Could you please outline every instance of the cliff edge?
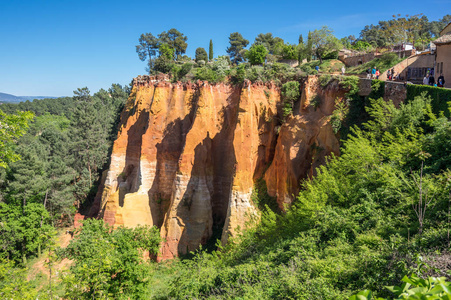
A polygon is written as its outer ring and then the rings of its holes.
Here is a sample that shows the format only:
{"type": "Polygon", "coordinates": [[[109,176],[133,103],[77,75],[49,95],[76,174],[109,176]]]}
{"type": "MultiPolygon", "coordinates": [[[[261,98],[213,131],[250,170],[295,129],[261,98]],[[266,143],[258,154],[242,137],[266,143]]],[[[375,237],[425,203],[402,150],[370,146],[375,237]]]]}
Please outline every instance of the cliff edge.
{"type": "Polygon", "coordinates": [[[325,158],[332,153],[339,155],[339,142],[329,122],[337,100],[342,101],[345,92],[336,83],[321,89],[316,76],[310,76],[301,82],[301,96],[295,104],[292,115],[284,118],[281,112],[283,101],[278,87],[271,83],[252,83],[246,80],[242,85],[212,84],[199,81],[195,83],[170,83],[166,77],[140,76],[133,80],[133,88],[122,114],[119,133],[113,147],[110,168],[107,173],[101,199],[99,216],[111,225],[131,227],[147,224],[159,227],[164,241],[158,259],[169,259],[196,249],[215,235],[222,234],[223,243],[258,217],[258,205],[251,199],[256,180],[264,179],[269,195],[277,198],[277,204],[282,210],[293,201],[303,179],[314,176],[316,168],[325,163],[325,158]],[[309,102],[316,97],[315,106],[309,102]]]}

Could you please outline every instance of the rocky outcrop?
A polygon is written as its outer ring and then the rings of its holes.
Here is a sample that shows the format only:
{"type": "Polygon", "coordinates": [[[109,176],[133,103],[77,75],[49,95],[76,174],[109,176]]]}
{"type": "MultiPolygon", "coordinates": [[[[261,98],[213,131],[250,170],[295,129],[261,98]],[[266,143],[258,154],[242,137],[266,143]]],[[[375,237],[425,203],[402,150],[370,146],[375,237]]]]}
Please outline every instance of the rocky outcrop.
{"type": "Polygon", "coordinates": [[[223,242],[247,226],[254,216],[258,217],[258,209],[252,199],[253,186],[258,179],[264,178],[270,195],[277,197],[278,205],[282,208],[290,204],[299,190],[301,179],[315,175],[315,169],[325,161],[325,157],[331,153],[339,154],[339,143],[329,123],[329,116],[333,111],[336,98],[342,98],[344,93],[338,85],[330,84],[325,88],[320,87],[315,76],[311,77],[302,82],[302,97],[296,103],[293,114],[285,120],[280,113],[282,102],[278,87],[272,84],[246,82],[242,85],[210,84],[206,82],[188,83],[171,83],[164,77],[140,76],[134,80],[133,89],[121,117],[120,131],[113,147],[110,168],[106,176],[100,203],[100,217],[112,225],[132,227],[142,224],[158,226],[165,241],[162,246],[159,259],[167,259],[197,249],[200,244],[204,244],[212,237],[222,237],[223,242]]]}
{"type": "Polygon", "coordinates": [[[339,142],[333,131],[328,118],[332,114],[336,102],[343,98],[345,91],[340,90],[337,82],[333,81],[325,87],[321,87],[316,76],[309,76],[305,82],[300,104],[281,126],[276,145],[274,159],[265,174],[265,179],[269,195],[277,198],[278,205],[283,210],[293,202],[294,198],[299,192],[301,180],[315,175],[317,167],[325,163],[325,158],[332,153],[339,155],[339,142]]]}

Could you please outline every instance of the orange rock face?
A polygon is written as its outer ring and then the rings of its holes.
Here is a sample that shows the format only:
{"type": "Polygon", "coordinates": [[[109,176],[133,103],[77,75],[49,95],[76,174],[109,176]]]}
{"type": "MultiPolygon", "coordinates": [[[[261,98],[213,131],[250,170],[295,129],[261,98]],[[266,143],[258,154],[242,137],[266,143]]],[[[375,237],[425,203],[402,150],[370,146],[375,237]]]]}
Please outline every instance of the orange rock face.
{"type": "Polygon", "coordinates": [[[212,85],[206,82],[184,84],[170,83],[164,78],[141,76],[134,80],[133,89],[121,117],[121,127],[113,148],[110,168],[106,176],[100,203],[100,216],[111,225],[132,227],[145,224],[158,226],[165,241],[162,246],[159,259],[169,259],[196,249],[213,237],[221,236],[224,243],[239,230],[246,227],[249,220],[258,215],[258,210],[251,199],[254,182],[263,176],[267,184],[269,194],[276,197],[280,207],[290,204],[299,190],[300,180],[315,173],[315,168],[324,163],[325,157],[331,153],[338,154],[339,145],[330,125],[328,116],[333,112],[335,97],[342,97],[344,92],[333,86],[324,90],[319,88],[316,77],[310,77],[303,84],[302,99],[298,103],[293,115],[283,122],[280,112],[282,102],[278,88],[272,84],[252,84],[248,82],[238,86],[222,84],[212,85]],[[313,108],[308,101],[317,95],[321,98],[319,107],[313,108]]]}
{"type": "Polygon", "coordinates": [[[339,89],[338,84],[332,84],[323,89],[319,84],[317,76],[309,76],[304,84],[300,104],[294,109],[293,113],[280,128],[275,151],[274,159],[265,174],[265,179],[269,196],[276,196],[279,208],[284,209],[292,203],[295,197],[299,192],[300,182],[307,177],[313,177],[316,173],[316,168],[325,163],[325,158],[333,153],[339,155],[339,142],[332,129],[329,119],[334,109],[336,101],[344,97],[345,92],[339,89]],[[318,106],[314,107],[310,104],[314,98],[318,106]]]}

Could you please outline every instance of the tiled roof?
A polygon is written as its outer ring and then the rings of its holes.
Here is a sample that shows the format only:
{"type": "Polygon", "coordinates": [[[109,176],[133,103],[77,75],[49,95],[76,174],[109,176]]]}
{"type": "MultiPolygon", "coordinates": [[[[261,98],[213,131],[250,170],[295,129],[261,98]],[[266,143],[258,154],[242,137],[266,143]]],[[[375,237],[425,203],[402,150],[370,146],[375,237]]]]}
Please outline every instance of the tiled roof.
{"type": "Polygon", "coordinates": [[[447,33],[449,34],[446,34],[433,41],[434,44],[439,45],[443,44],[447,44],[451,43],[451,33],[447,33]]]}

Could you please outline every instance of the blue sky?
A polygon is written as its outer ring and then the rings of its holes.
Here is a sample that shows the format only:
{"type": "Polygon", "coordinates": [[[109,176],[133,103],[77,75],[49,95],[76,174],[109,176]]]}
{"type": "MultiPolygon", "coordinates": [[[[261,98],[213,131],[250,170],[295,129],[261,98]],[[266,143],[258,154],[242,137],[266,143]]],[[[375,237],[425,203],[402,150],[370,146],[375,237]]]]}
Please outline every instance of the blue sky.
{"type": "Polygon", "coordinates": [[[451,11],[446,9],[451,7],[451,0],[409,1],[317,1],[225,1],[221,2],[207,1],[100,1],[38,0],[32,1],[0,0],[0,92],[17,95],[72,96],[75,89],[86,86],[93,92],[110,87],[112,83],[128,84],[136,75],[145,74],[145,63],[140,61],[135,51],[141,33],[150,32],[156,35],[171,28],[176,28],[188,37],[187,55],[194,57],[196,47],[203,47],[208,51],[209,40],[213,39],[215,56],[225,54],[229,33],[237,31],[252,43],[259,33],[271,32],[288,42],[297,43],[299,34],[307,35],[308,31],[326,25],[333,29],[339,38],[352,34],[358,36],[361,29],[366,25],[390,19],[393,14],[414,14],[423,13],[431,20],[438,20],[451,11]]]}

